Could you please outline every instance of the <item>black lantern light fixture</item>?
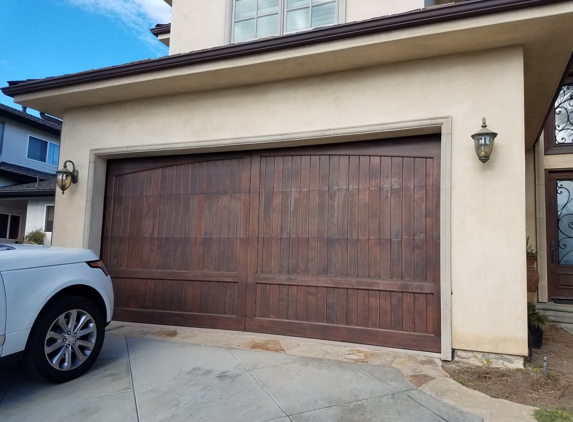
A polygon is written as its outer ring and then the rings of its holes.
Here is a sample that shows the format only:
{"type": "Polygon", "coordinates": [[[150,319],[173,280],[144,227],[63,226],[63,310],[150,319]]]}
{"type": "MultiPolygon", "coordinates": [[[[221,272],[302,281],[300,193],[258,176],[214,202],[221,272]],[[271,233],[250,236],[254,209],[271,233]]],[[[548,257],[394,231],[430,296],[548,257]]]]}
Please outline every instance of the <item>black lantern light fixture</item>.
{"type": "Polygon", "coordinates": [[[77,183],[78,179],[78,172],[75,168],[75,164],[70,160],[64,161],[63,167],[56,172],[57,177],[56,181],[58,186],[61,190],[63,195],[67,189],[73,184],[77,183]],[[72,167],[71,172],[67,167],[67,163],[71,163],[72,167]]]}
{"type": "Polygon", "coordinates": [[[489,159],[494,147],[494,141],[498,134],[488,129],[485,116],[482,120],[481,130],[471,135],[475,143],[475,150],[477,155],[479,159],[482,163],[486,163],[489,159]]]}

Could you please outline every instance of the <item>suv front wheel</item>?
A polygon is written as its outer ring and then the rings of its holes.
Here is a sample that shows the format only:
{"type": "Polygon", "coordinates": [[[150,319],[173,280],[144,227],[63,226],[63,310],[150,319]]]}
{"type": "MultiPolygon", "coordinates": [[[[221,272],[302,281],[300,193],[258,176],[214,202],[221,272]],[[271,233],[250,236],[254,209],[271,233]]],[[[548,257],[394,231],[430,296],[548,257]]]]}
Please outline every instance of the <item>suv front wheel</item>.
{"type": "Polygon", "coordinates": [[[102,348],[105,332],[105,322],[103,312],[91,301],[81,296],[63,296],[55,299],[46,306],[39,315],[30,333],[24,357],[24,367],[33,378],[42,378],[51,382],[58,383],[66,382],[78,377],[87,371],[97,358],[102,348]]]}

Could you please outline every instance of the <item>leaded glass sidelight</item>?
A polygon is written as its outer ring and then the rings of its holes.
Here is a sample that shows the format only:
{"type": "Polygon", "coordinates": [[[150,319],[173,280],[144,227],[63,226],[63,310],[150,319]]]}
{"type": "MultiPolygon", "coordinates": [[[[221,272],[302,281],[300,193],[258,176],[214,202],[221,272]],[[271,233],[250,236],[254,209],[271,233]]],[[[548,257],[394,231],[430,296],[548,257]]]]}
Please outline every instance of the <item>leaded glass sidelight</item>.
{"type": "Polygon", "coordinates": [[[557,215],[558,263],[561,265],[573,265],[573,199],[572,195],[573,191],[573,180],[568,179],[566,180],[556,180],[557,198],[557,215]]]}
{"type": "Polygon", "coordinates": [[[573,144],[573,84],[563,85],[560,91],[557,99],[555,103],[554,113],[555,115],[555,144],[573,144]]]}

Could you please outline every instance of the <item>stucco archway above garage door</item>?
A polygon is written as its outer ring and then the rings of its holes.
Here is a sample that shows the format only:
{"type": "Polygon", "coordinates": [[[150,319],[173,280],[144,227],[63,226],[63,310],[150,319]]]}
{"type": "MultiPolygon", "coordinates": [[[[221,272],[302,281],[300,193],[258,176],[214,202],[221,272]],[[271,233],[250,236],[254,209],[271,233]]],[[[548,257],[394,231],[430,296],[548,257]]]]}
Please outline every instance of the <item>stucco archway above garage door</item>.
{"type": "Polygon", "coordinates": [[[108,165],[102,256],[113,277],[116,295],[115,318],[120,320],[251,331],[327,339],[427,351],[440,352],[441,343],[439,248],[440,136],[433,136],[248,152],[111,160],[108,165]]]}

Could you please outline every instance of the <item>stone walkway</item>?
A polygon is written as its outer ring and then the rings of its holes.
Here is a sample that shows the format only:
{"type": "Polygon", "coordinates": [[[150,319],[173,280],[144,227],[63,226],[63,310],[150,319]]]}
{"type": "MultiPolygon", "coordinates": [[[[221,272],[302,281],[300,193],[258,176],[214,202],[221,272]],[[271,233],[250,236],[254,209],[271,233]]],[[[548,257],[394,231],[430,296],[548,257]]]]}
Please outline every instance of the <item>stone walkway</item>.
{"type": "Polygon", "coordinates": [[[0,369],[0,418],[3,422],[16,421],[146,421],[274,421],[278,422],[335,421],[421,421],[500,421],[535,421],[531,415],[533,408],[491,398],[462,386],[448,377],[437,358],[370,346],[249,333],[114,322],[109,327],[104,348],[93,369],[81,378],[62,385],[52,385],[31,380],[16,366],[0,369]]]}

